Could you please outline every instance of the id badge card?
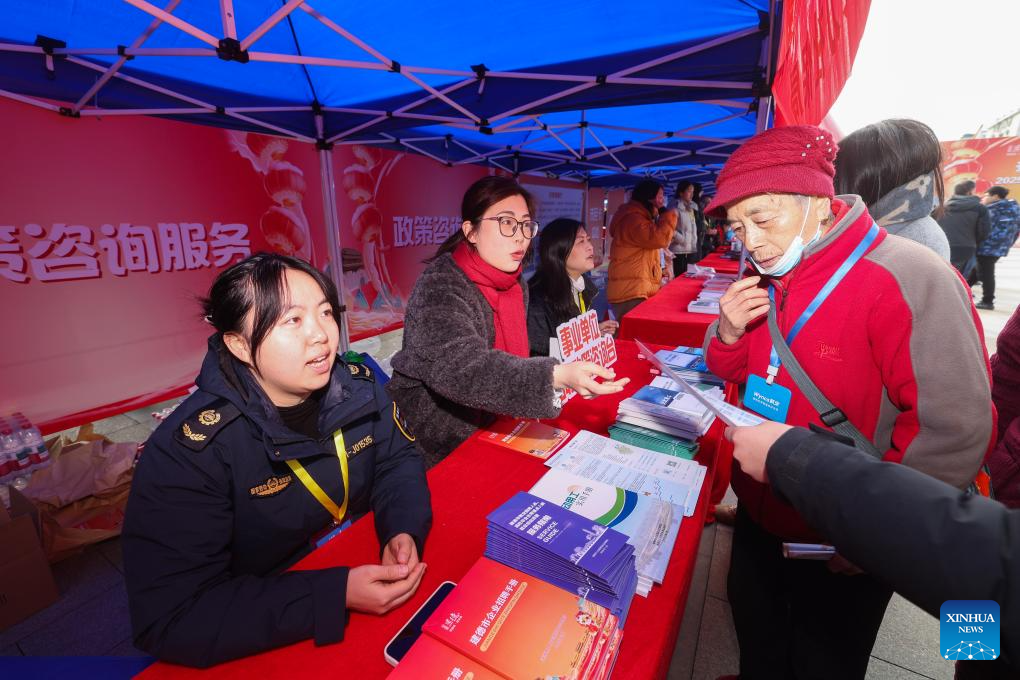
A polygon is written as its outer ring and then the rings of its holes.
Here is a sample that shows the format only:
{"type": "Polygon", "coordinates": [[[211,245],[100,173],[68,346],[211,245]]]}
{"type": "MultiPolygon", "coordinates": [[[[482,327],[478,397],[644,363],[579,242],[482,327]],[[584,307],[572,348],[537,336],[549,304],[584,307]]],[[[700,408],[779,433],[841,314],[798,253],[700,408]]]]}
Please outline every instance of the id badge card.
{"type": "Polygon", "coordinates": [[[344,530],[351,526],[351,522],[349,520],[340,525],[331,524],[325,529],[312,537],[311,542],[317,548],[323,546],[338,535],[344,530]]]}
{"type": "Polygon", "coordinates": [[[747,381],[743,403],[750,410],[775,422],[785,423],[789,409],[792,393],[788,388],[774,383],[770,384],[759,375],[751,374],[747,381]]]}

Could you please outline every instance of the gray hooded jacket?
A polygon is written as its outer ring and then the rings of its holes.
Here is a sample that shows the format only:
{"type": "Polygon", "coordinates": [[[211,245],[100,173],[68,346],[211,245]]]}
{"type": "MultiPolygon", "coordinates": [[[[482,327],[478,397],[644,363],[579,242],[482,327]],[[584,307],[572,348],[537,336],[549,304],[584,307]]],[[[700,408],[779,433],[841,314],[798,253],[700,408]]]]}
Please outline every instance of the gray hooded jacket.
{"type": "Polygon", "coordinates": [[[944,231],[930,215],[936,205],[934,178],[933,172],[918,177],[890,191],[869,208],[870,213],[881,227],[885,228],[889,233],[917,242],[930,248],[946,261],[950,261],[950,249],[948,240],[944,231]]]}

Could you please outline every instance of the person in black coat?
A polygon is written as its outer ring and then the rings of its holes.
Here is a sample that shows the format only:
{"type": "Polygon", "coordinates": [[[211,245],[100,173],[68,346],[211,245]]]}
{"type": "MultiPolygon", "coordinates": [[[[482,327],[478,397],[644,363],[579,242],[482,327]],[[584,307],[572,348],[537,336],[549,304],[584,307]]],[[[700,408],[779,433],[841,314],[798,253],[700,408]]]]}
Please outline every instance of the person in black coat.
{"type": "MultiPolygon", "coordinates": [[[[595,267],[594,248],[589,235],[583,224],[573,219],[560,218],[551,222],[540,231],[538,252],[539,260],[535,273],[529,283],[530,295],[527,320],[528,334],[531,356],[550,356],[550,339],[554,337],[558,326],[591,309],[591,305],[598,292],[588,273],[595,267]]],[[[599,325],[603,333],[615,334],[619,323],[608,319],[599,325]]]]}
{"type": "Polygon", "coordinates": [[[772,491],[793,505],[809,524],[830,540],[842,556],[887,584],[916,605],[938,618],[942,603],[948,600],[993,600],[1000,605],[1000,635],[1002,656],[996,661],[959,662],[957,678],[981,677],[1014,678],[1020,674],[1020,512],[980,495],[972,495],[903,465],[881,462],[844,443],[831,432],[790,427],[779,423],[766,423],[755,427],[729,428],[725,435],[734,442],[734,456],[746,474],[771,485],[772,491]]]}
{"type": "Polygon", "coordinates": [[[990,218],[988,210],[973,193],[976,186],[973,180],[966,180],[954,185],[954,195],[946,202],[944,215],[938,219],[939,225],[945,233],[949,241],[951,263],[965,278],[969,278],[975,268],[977,247],[983,242],[990,232],[990,218]]]}
{"type": "Polygon", "coordinates": [[[261,253],[232,266],[218,276],[205,303],[206,320],[215,327],[194,393],[149,437],[134,475],[122,536],[126,584],[135,646],[162,660],[200,668],[311,638],[319,645],[342,641],[349,608],[379,615],[404,603],[414,594],[426,567],[420,560],[432,515],[423,462],[396,409],[369,368],[354,357],[339,358],[338,297],[332,282],[303,261],[279,255],[261,253]],[[287,567],[371,510],[381,550],[380,564],[284,572],[287,567]]]}

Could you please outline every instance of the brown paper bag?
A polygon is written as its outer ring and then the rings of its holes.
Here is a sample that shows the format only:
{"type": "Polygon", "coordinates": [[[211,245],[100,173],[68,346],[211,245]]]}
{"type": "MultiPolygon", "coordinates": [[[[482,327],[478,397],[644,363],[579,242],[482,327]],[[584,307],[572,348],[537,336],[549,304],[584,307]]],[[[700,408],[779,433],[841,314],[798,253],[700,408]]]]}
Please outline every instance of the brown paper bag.
{"type": "Polygon", "coordinates": [[[138,443],[115,443],[93,432],[92,424],[80,427],[78,435],[73,441],[65,438],[47,442],[52,462],[50,466],[34,473],[23,494],[34,501],[40,512],[43,548],[50,562],[55,562],[78,553],[87,546],[120,535],[138,447],[138,443]]]}

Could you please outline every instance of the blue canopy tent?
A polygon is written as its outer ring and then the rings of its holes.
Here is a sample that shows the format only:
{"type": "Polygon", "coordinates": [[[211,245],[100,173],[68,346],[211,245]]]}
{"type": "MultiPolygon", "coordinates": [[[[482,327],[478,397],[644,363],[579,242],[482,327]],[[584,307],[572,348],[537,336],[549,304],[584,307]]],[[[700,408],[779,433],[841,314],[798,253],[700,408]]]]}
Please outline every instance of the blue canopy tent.
{"type": "Polygon", "coordinates": [[[330,150],[337,144],[375,144],[425,155],[443,164],[482,163],[516,174],[540,173],[597,186],[629,186],[637,176],[653,176],[670,181],[690,177],[710,187],[721,164],[743,140],[768,125],[781,10],[781,0],[716,0],[693,3],[652,3],[634,10],[619,3],[566,0],[541,6],[512,1],[493,5],[398,0],[376,5],[323,0],[170,0],[158,6],[147,0],[78,3],[67,0],[15,0],[6,10],[0,33],[0,95],[66,116],[148,115],[270,134],[318,145],[331,259],[340,261],[340,245],[330,150]]]}

